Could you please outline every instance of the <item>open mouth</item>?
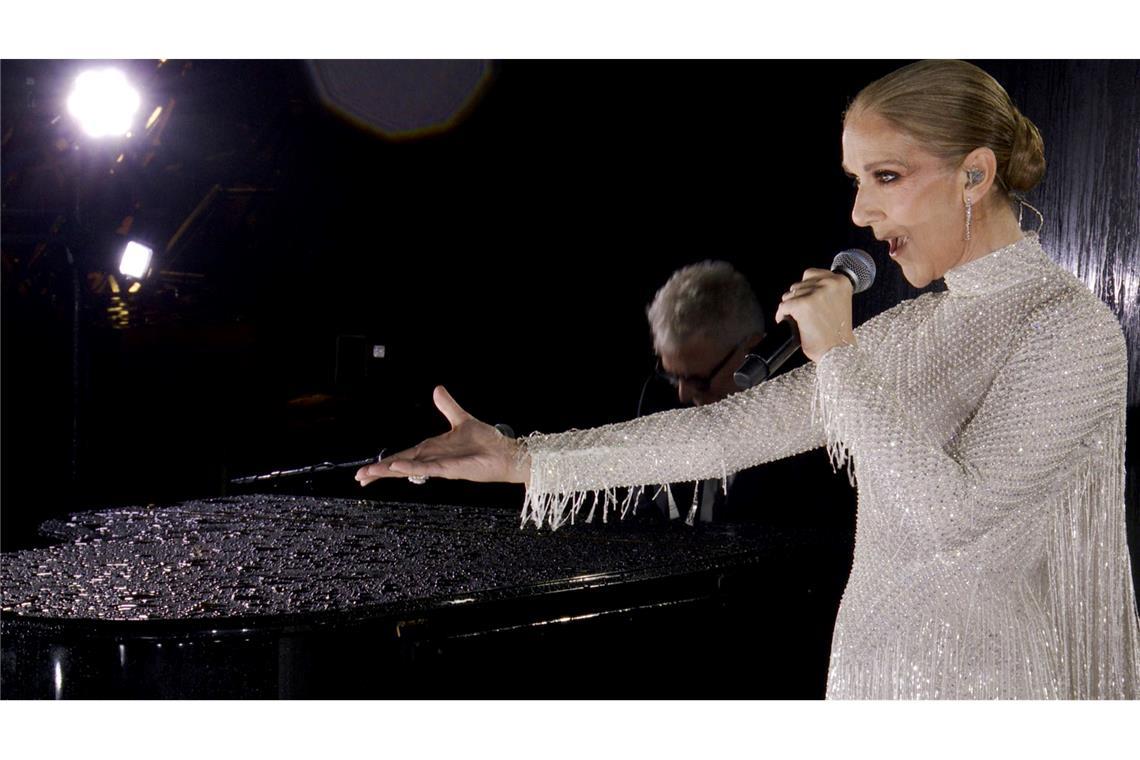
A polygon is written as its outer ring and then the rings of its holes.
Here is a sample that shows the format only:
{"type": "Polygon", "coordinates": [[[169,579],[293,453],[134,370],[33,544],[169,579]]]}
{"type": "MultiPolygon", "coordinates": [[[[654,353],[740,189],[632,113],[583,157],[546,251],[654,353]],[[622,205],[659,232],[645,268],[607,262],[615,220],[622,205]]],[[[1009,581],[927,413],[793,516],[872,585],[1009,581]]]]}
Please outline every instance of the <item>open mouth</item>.
{"type": "Polygon", "coordinates": [[[889,255],[893,258],[897,256],[902,248],[906,246],[908,242],[908,237],[892,237],[887,240],[889,248],[889,255]]]}

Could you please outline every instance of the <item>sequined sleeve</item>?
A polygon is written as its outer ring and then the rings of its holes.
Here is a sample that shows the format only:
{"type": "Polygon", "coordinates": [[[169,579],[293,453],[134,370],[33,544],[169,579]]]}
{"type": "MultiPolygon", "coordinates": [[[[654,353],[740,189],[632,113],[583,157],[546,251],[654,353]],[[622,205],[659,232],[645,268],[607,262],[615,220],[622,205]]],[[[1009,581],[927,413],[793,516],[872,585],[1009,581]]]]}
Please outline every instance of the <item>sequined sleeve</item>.
{"type": "Polygon", "coordinates": [[[549,435],[535,434],[523,440],[523,450],[531,458],[531,478],[521,519],[556,528],[582,514],[589,521],[600,508],[603,520],[614,506],[625,515],[642,487],[725,476],[746,468],[824,445],[822,427],[813,419],[812,406],[815,389],[815,366],[807,365],[712,405],[665,412],[603,427],[549,435]]]}
{"type": "Polygon", "coordinates": [[[840,465],[851,455],[862,493],[867,488],[889,502],[945,511],[952,529],[945,538],[952,543],[970,542],[1006,517],[1011,510],[1037,510],[1099,452],[1104,450],[1114,427],[1119,425],[1125,390],[1125,348],[1119,327],[1096,315],[1097,330],[1064,302],[1047,305],[1025,321],[1024,333],[993,381],[977,411],[954,439],[944,443],[913,423],[909,411],[876,366],[871,355],[858,345],[830,350],[817,365],[819,396],[829,448],[840,465]]]}

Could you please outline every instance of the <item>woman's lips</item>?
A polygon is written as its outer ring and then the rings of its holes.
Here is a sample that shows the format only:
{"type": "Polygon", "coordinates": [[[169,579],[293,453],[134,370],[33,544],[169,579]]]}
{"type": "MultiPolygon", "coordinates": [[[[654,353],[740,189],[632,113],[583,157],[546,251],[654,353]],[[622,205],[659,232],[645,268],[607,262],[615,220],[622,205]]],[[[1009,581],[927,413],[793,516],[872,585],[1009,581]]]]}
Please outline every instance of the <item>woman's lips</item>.
{"type": "Polygon", "coordinates": [[[894,237],[888,239],[889,251],[889,255],[893,258],[897,257],[900,250],[907,244],[908,240],[906,237],[894,237]]]}

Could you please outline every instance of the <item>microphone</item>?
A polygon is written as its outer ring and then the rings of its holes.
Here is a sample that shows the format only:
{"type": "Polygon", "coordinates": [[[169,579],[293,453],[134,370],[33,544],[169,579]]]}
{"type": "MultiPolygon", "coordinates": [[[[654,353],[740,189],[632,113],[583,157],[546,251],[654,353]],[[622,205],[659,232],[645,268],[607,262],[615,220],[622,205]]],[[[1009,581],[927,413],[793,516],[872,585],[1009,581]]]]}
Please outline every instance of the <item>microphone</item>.
{"type": "MultiPolygon", "coordinates": [[[[748,388],[766,380],[801,347],[798,333],[793,323],[791,327],[791,336],[785,339],[773,350],[763,342],[754,353],[749,353],[740,367],[734,374],[734,380],[739,388],[748,388]]],[[[860,293],[866,290],[873,284],[876,274],[875,262],[865,251],[857,249],[847,249],[836,255],[831,266],[831,271],[845,275],[851,281],[854,293],[860,293]]]]}

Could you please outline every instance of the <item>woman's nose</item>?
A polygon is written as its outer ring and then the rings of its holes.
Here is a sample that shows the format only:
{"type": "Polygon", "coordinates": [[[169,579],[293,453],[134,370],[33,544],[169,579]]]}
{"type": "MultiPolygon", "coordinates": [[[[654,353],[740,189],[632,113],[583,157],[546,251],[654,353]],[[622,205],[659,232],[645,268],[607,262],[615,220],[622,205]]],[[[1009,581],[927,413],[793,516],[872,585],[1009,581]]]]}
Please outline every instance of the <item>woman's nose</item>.
{"type": "Polygon", "coordinates": [[[863,227],[868,227],[881,216],[881,212],[876,210],[868,193],[861,188],[857,190],[852,209],[851,216],[853,222],[856,226],[863,227]]]}

